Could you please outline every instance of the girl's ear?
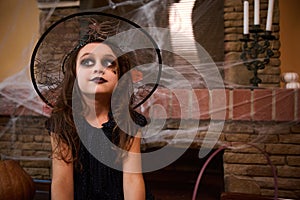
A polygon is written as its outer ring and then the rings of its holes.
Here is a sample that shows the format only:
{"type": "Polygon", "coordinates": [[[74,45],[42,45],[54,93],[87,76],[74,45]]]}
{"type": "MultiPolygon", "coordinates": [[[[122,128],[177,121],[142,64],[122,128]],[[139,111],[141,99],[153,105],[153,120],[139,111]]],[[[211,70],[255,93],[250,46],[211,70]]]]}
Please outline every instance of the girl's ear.
{"type": "Polygon", "coordinates": [[[131,76],[133,83],[136,83],[142,80],[143,78],[143,73],[141,71],[134,69],[130,71],[131,75],[131,76]]]}

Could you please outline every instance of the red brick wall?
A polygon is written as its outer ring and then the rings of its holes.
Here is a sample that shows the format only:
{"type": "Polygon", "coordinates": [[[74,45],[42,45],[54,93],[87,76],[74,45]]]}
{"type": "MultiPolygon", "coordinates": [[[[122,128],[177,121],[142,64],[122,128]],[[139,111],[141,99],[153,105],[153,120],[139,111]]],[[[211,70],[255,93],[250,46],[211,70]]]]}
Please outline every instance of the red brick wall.
{"type": "MultiPolygon", "coordinates": [[[[156,104],[160,105],[166,110],[167,118],[174,119],[184,118],[185,119],[216,120],[254,121],[273,121],[277,122],[292,121],[299,121],[300,117],[300,95],[299,90],[289,89],[282,89],[278,88],[279,89],[223,89],[216,89],[212,90],[202,89],[186,90],[182,89],[174,90],[160,89],[156,91],[154,96],[147,101],[148,108],[156,104]],[[198,106],[199,112],[195,112],[195,106],[198,106]],[[179,112],[183,109],[183,113],[179,112]]],[[[148,115],[145,110],[146,115],[148,115]]]]}

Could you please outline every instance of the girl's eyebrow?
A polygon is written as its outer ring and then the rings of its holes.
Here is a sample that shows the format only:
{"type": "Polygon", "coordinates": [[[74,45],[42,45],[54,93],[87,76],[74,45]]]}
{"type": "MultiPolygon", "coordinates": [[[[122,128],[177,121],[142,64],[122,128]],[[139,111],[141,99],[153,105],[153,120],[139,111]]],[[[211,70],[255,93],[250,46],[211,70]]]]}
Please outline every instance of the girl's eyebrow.
{"type": "Polygon", "coordinates": [[[111,54],[106,54],[102,56],[105,57],[110,57],[114,59],[118,59],[117,58],[115,55],[111,54]]]}
{"type": "MultiPolygon", "coordinates": [[[[106,54],[102,56],[105,57],[110,57],[116,59],[118,58],[112,54],[106,54]]],[[[81,58],[87,55],[95,55],[95,54],[91,52],[86,52],[88,53],[85,53],[81,56],[79,57],[81,58]]]]}
{"type": "Polygon", "coordinates": [[[81,58],[87,55],[94,54],[90,52],[86,52],[88,53],[85,53],[81,56],[79,57],[81,58]]]}

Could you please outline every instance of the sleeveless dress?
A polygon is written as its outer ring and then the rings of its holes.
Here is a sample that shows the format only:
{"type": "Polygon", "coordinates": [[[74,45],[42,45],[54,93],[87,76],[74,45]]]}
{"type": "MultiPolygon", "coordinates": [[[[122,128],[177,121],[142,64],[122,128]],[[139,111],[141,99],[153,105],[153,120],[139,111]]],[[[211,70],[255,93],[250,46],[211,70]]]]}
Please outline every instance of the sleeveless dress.
{"type": "MultiPolygon", "coordinates": [[[[115,126],[115,122],[110,112],[108,122],[102,124],[102,128],[97,128],[90,125],[85,119],[81,118],[74,121],[76,125],[80,139],[79,157],[80,169],[74,168],[74,200],[124,200],[123,189],[123,172],[116,169],[122,169],[122,161],[117,162],[117,152],[114,150],[112,140],[112,133],[115,126]]],[[[147,120],[141,115],[137,113],[136,123],[141,126],[145,126],[147,120]]],[[[146,187],[146,199],[149,200],[155,199],[146,187]]]]}

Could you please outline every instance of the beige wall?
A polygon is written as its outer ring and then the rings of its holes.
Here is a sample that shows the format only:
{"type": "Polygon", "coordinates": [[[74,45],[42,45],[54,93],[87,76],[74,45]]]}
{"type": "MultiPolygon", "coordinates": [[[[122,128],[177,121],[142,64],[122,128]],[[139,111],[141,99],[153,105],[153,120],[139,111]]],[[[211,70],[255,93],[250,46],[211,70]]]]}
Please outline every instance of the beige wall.
{"type": "Polygon", "coordinates": [[[297,72],[300,76],[300,61],[299,63],[300,55],[300,10],[299,12],[300,4],[300,0],[279,0],[280,10],[280,34],[281,46],[280,50],[281,54],[281,68],[282,72],[292,72],[290,71],[297,72]]]}
{"type": "Polygon", "coordinates": [[[1,26],[0,33],[0,65],[0,82],[6,78],[18,72],[26,66],[29,66],[30,58],[35,44],[38,37],[39,17],[39,12],[37,6],[36,0],[11,0],[7,1],[3,0],[0,0],[0,22],[1,26]]]}

